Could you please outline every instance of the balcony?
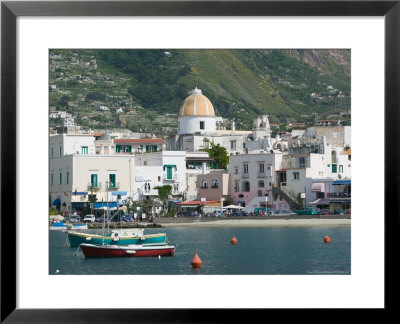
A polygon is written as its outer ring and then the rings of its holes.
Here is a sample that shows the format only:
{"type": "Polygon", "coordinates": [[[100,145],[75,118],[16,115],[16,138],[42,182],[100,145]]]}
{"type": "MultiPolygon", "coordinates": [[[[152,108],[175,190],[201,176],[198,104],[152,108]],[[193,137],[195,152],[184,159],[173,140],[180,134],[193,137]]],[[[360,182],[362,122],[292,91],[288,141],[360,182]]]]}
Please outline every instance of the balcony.
{"type": "Polygon", "coordinates": [[[242,179],[248,179],[249,177],[249,173],[244,173],[243,171],[242,175],[242,179]]]}
{"type": "Polygon", "coordinates": [[[114,183],[109,183],[108,186],[108,188],[106,189],[111,190],[116,190],[120,188],[120,183],[118,182],[114,183]]]}
{"type": "Polygon", "coordinates": [[[164,174],[163,176],[163,180],[166,181],[176,181],[177,179],[177,174],[174,174],[169,177],[167,176],[169,175],[164,174]]]}
{"type": "Polygon", "coordinates": [[[88,183],[87,190],[88,191],[92,192],[95,191],[99,191],[101,188],[101,183],[96,183],[98,184],[92,183],[88,183]]]}
{"type": "Polygon", "coordinates": [[[265,177],[265,173],[263,172],[258,172],[257,175],[258,178],[264,178],[265,177]]]}

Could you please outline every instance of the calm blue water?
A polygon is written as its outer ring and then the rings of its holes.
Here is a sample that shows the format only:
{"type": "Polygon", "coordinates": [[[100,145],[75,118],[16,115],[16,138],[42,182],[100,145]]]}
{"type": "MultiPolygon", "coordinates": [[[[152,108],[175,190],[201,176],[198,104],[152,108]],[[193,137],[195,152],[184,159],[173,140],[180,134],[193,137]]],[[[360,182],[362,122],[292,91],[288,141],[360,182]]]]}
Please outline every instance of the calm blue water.
{"type": "Polygon", "coordinates": [[[235,274],[252,275],[269,275],[336,274],[351,274],[351,227],[326,228],[310,227],[308,228],[165,228],[145,229],[145,234],[160,232],[167,233],[169,242],[177,246],[174,257],[124,258],[109,258],[85,259],[81,251],[76,254],[77,248],[66,247],[66,234],[58,231],[50,231],[49,236],[50,247],[49,260],[49,273],[54,274],[59,269],[59,275],[66,274],[92,275],[101,274],[119,275],[123,274],[160,275],[164,274],[191,275],[231,275],[235,274]],[[191,266],[191,261],[196,250],[202,262],[202,269],[194,270],[191,266]],[[324,243],[323,238],[327,235],[332,239],[329,244],[324,243]],[[239,243],[233,246],[230,241],[234,235],[239,243]]]}

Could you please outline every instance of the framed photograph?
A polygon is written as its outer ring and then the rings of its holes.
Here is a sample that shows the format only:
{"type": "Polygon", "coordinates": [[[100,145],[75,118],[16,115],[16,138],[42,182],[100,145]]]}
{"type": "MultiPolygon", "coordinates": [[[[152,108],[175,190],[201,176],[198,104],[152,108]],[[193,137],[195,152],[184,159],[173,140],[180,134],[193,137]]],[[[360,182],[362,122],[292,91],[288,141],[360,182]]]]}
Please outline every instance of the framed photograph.
{"type": "MultiPolygon", "coordinates": [[[[53,323],[119,322],[227,322],[242,314],[263,315],[271,309],[372,309],[393,310],[395,301],[391,296],[398,282],[389,253],[399,233],[397,207],[393,202],[398,200],[398,163],[400,5],[397,1],[194,1],[1,1],[1,321],[7,323],[49,322],[53,323]],[[322,110],[327,107],[339,115],[344,128],[351,125],[351,146],[341,143],[346,162],[351,161],[351,175],[333,151],[329,154],[329,172],[342,175],[329,182],[324,180],[306,183],[310,190],[297,188],[296,214],[312,212],[317,207],[319,219],[336,210],[342,215],[348,215],[348,228],[330,239],[318,226],[311,227],[322,239],[299,251],[295,250],[306,236],[291,235],[292,246],[277,244],[274,254],[255,254],[247,260],[223,259],[225,252],[219,248],[220,263],[212,271],[194,269],[201,266],[197,253],[187,260],[187,271],[167,269],[158,245],[158,256],[141,269],[128,269],[136,263],[96,262],[89,258],[70,258],[68,268],[62,263],[62,244],[71,244],[71,240],[60,241],[59,231],[49,231],[49,209],[68,218],[71,229],[75,219],[106,225],[110,211],[125,208],[118,224],[152,218],[171,211],[162,198],[160,186],[151,206],[134,204],[131,214],[127,196],[152,196],[153,182],[173,184],[165,197],[174,202],[175,221],[188,216],[200,222],[206,217],[246,216],[249,211],[263,217],[289,218],[291,204],[285,204],[285,191],[274,190],[276,183],[266,181],[268,170],[275,169],[281,188],[303,177],[291,160],[280,161],[282,169],[255,159],[253,166],[240,160],[240,154],[261,149],[255,141],[259,136],[270,153],[285,149],[284,132],[276,131],[281,141],[268,142],[272,125],[280,118],[290,125],[306,129],[300,120],[288,120],[282,105],[269,117],[262,113],[262,104],[274,106],[277,98],[290,98],[302,117],[329,123],[333,122],[322,110]],[[175,179],[191,148],[205,130],[230,130],[223,139],[240,167],[237,189],[230,204],[213,204],[205,189],[217,189],[224,181],[223,175],[198,177],[199,189],[204,195],[190,197],[190,190],[180,192],[175,179]],[[125,183],[118,170],[130,170],[131,156],[168,150],[167,146],[184,154],[167,157],[151,181],[138,172],[132,183],[125,183]],[[265,85],[271,77],[276,87],[266,86],[265,98],[245,87],[238,90],[243,100],[232,97],[228,103],[218,96],[206,97],[217,84],[224,89],[234,89],[233,85],[251,81],[245,75],[251,69],[265,85]],[[77,128],[74,122],[85,126],[98,145],[60,146],[49,137],[49,129],[77,128]],[[132,132],[159,134],[164,140],[159,143],[155,135],[140,140],[107,138],[94,130],[113,126],[106,117],[110,108],[132,132]],[[112,153],[119,158],[104,166],[105,176],[94,166],[77,182],[70,168],[85,162],[83,157],[92,151],[99,155],[112,153]],[[315,272],[297,269],[294,260],[322,258],[327,242],[334,253],[330,265],[321,267],[315,272]],[[250,191],[250,185],[242,173],[257,172],[258,190],[253,194],[264,199],[250,208],[245,193],[250,191]],[[240,126],[251,129],[247,134],[250,144],[233,141],[232,130],[240,126]],[[196,78],[196,85],[186,76],[198,73],[199,65],[215,73],[215,80],[196,78]],[[127,91],[130,101],[123,101],[120,90],[127,74],[136,78],[127,91]],[[287,52],[301,56],[311,68],[307,71],[288,60],[287,52]],[[65,117],[61,126],[59,113],[73,112],[77,104],[83,105],[92,119],[78,113],[65,117]],[[307,73],[318,91],[308,91],[306,84],[296,81],[295,75],[307,73]],[[114,80],[104,70],[96,74],[99,57],[117,72],[114,80]],[[243,60],[250,69],[227,71],[227,61],[243,60]],[[175,117],[169,116],[168,97],[182,105],[175,117]],[[318,112],[308,115],[310,109],[292,93],[305,96],[318,112]],[[93,84],[101,80],[103,90],[116,99],[111,104],[93,84]],[[254,269],[250,258],[264,258],[264,269],[254,269]],[[227,124],[218,115],[225,107],[234,121],[227,124]],[[52,161],[53,154],[69,155],[62,163],[52,161]],[[275,55],[271,64],[260,58],[270,51],[275,55]],[[65,79],[65,66],[75,69],[72,78],[65,79]],[[71,190],[51,189],[72,181],[71,190]],[[59,92],[59,82],[68,84],[70,92],[59,92]],[[204,63],[204,51],[208,51],[211,67],[204,63]],[[151,69],[155,59],[163,67],[158,70],[151,69]],[[121,68],[122,51],[129,62],[121,68]],[[175,127],[179,130],[168,137],[162,136],[175,127]],[[334,59],[320,60],[325,51],[334,59]],[[187,81],[172,86],[173,78],[187,81]],[[276,265],[268,259],[278,256],[280,261],[276,265]],[[189,61],[179,59],[192,51],[189,61]],[[324,189],[341,185],[342,191],[324,189]],[[159,87],[146,87],[145,79],[159,87]],[[146,64],[134,59],[146,56],[146,64]],[[151,115],[141,105],[152,107],[151,115]]],[[[176,249],[186,250],[189,243],[212,234],[199,231],[176,243],[176,249]]],[[[229,248],[240,248],[245,236],[223,231],[217,237],[230,236],[229,248]]],[[[86,238],[77,245],[85,253],[111,253],[84,249],[94,249],[95,236],[86,238]]],[[[201,163],[191,156],[193,169],[210,168],[223,160],[202,159],[201,163]]],[[[304,148],[315,154],[323,143],[306,142],[304,148]]],[[[350,143],[350,134],[335,132],[332,141],[342,136],[350,143]]],[[[203,138],[197,147],[208,149],[211,141],[203,138]]],[[[300,169],[310,162],[303,155],[299,157],[300,169]]],[[[131,248],[120,253],[140,254],[142,250],[131,248]]],[[[284,236],[278,227],[268,238],[284,236]]],[[[183,237],[182,228],[167,232],[183,237]]],[[[286,145],[300,148],[300,140],[286,145]]],[[[152,239],[161,230],[150,229],[152,239]]],[[[52,227],[65,225],[53,219],[52,227]]],[[[125,239],[117,234],[110,242],[125,239]]],[[[145,254],[153,247],[145,246],[145,254]]]]}

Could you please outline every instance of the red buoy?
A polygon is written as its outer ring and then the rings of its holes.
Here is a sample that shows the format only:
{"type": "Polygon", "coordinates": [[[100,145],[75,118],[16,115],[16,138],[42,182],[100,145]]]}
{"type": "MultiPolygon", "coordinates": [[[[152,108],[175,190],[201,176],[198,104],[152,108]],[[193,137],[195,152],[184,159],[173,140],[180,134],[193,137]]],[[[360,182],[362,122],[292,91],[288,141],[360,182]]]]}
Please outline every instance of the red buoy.
{"type": "Polygon", "coordinates": [[[231,244],[234,244],[232,245],[237,244],[237,240],[235,236],[231,239],[231,244]]]}
{"type": "Polygon", "coordinates": [[[202,262],[197,253],[196,251],[195,254],[191,262],[192,267],[195,268],[200,268],[202,264],[202,262]]]}
{"type": "Polygon", "coordinates": [[[324,242],[326,243],[330,243],[330,237],[329,236],[325,236],[324,238],[324,242]]]}

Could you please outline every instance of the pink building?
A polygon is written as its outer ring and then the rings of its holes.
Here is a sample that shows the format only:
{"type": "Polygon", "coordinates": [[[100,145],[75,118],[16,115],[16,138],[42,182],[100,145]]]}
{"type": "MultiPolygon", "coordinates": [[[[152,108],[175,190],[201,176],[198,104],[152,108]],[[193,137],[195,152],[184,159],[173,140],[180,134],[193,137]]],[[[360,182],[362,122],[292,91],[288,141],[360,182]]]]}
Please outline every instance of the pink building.
{"type": "Polygon", "coordinates": [[[198,199],[204,198],[208,201],[209,200],[220,200],[221,198],[225,199],[229,197],[229,173],[224,170],[212,170],[208,173],[199,174],[197,177],[198,199]]]}

